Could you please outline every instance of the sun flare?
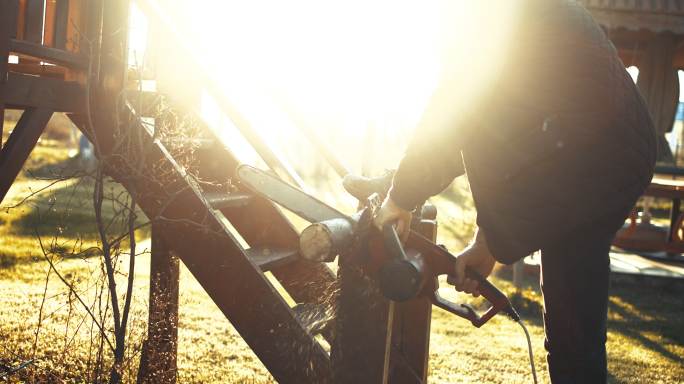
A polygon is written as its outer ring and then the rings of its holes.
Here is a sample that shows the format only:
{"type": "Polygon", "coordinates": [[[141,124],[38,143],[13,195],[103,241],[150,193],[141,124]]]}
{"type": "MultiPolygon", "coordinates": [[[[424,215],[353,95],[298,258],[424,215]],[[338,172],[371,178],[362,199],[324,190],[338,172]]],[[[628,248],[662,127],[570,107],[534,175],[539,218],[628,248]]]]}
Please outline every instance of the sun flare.
{"type": "MultiPolygon", "coordinates": [[[[372,130],[379,138],[407,137],[422,124],[453,124],[457,114],[468,108],[488,82],[495,79],[507,44],[506,39],[515,15],[513,1],[427,1],[423,2],[365,1],[329,2],[307,1],[238,1],[210,0],[198,1],[178,0],[168,9],[177,19],[179,32],[193,42],[194,56],[206,65],[207,71],[233,105],[263,137],[277,145],[292,138],[299,125],[305,124],[331,143],[356,143],[372,130]],[[426,109],[441,117],[439,122],[432,116],[425,116],[426,109]]],[[[133,11],[131,46],[137,49],[136,60],[140,61],[142,35],[148,29],[141,12],[133,11]]],[[[388,157],[393,161],[398,157],[400,150],[388,157]]],[[[351,145],[348,151],[359,151],[359,146],[351,145]]],[[[216,110],[204,105],[204,111],[216,110]]]]}

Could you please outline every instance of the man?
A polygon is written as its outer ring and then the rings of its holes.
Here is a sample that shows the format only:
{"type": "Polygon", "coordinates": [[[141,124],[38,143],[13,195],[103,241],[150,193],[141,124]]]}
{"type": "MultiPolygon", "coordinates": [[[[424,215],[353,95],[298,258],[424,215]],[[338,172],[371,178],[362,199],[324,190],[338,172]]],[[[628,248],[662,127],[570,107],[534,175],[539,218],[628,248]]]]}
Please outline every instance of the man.
{"type": "Polygon", "coordinates": [[[545,344],[552,383],[605,383],[607,374],[605,345],[609,272],[609,249],[614,235],[651,179],[655,161],[655,133],[645,105],[613,46],[585,9],[570,0],[528,0],[519,2],[520,18],[514,29],[513,48],[506,62],[506,77],[502,76],[473,113],[457,123],[430,124],[441,119],[439,108],[428,109],[394,177],[392,187],[375,221],[379,227],[394,221],[401,236],[407,235],[412,210],[443,189],[466,169],[477,211],[478,231],[472,244],[458,256],[456,263],[457,290],[478,295],[477,283],[463,276],[467,265],[487,277],[496,262],[510,264],[540,249],[542,261],[541,285],[544,299],[545,344]]]}

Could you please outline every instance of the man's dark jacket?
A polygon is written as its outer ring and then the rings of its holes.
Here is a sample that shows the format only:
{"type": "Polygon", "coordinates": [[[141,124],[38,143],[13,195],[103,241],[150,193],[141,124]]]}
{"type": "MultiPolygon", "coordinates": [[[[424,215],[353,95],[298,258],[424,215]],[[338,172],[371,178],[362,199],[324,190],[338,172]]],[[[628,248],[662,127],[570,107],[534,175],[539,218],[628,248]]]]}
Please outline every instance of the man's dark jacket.
{"type": "Polygon", "coordinates": [[[478,215],[477,223],[484,232],[491,252],[499,262],[511,263],[545,246],[562,240],[563,236],[580,227],[611,215],[624,218],[651,179],[655,160],[655,132],[645,105],[614,47],[586,10],[571,1],[533,0],[528,2],[521,22],[514,35],[514,52],[507,64],[505,74],[495,86],[496,90],[479,109],[479,113],[468,127],[456,127],[448,132],[417,132],[394,177],[391,197],[401,208],[410,209],[442,190],[466,169],[478,215]]]}

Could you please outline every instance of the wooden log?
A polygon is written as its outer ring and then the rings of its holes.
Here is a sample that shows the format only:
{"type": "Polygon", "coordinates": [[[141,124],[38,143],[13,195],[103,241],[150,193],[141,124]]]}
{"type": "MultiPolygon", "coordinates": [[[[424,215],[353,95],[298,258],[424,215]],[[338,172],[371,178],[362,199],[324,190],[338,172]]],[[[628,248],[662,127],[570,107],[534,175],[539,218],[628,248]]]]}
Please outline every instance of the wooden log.
{"type": "Polygon", "coordinates": [[[140,378],[139,383],[150,383],[171,384],[177,381],[177,354],[178,320],[179,278],[179,260],[166,245],[161,235],[163,224],[155,223],[152,227],[152,242],[150,276],[148,333],[141,359],[140,378]]]}
{"type": "Polygon", "coordinates": [[[353,238],[354,232],[353,226],[351,222],[343,218],[337,218],[318,223],[312,224],[303,230],[301,234],[299,244],[300,253],[303,258],[310,261],[319,262],[331,262],[342,251],[347,249],[353,238]]]}
{"type": "Polygon", "coordinates": [[[44,108],[30,108],[25,110],[5,145],[0,152],[0,202],[2,201],[21,169],[44,129],[53,112],[52,110],[44,108]]]}

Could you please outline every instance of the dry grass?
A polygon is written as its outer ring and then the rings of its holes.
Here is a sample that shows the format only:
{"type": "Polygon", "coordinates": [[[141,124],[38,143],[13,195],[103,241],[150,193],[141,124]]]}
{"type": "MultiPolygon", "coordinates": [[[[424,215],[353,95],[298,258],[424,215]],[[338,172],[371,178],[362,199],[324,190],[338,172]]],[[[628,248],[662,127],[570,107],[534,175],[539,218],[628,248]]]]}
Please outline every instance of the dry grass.
{"type": "MultiPolygon", "coordinates": [[[[32,366],[14,375],[11,381],[88,381],[87,364],[92,357],[91,323],[77,303],[69,304],[67,288],[52,275],[49,280],[40,332],[35,346],[38,312],[42,301],[48,267],[36,242],[34,230],[38,229],[45,237],[58,236],[57,246],[72,247],[77,238],[86,237],[86,244],[94,239],[88,185],[70,181],[42,192],[21,207],[0,213],[0,363],[16,364],[34,356],[39,360],[32,366]]],[[[610,381],[618,383],[678,383],[684,381],[684,306],[682,302],[683,284],[624,279],[615,279],[610,305],[609,336],[608,340],[610,381]]],[[[495,318],[488,326],[478,329],[436,308],[433,314],[430,368],[430,383],[516,383],[531,382],[523,333],[517,325],[502,318],[495,318]]],[[[273,379],[189,272],[183,267],[180,282],[179,382],[228,382],[269,383],[273,379]]],[[[472,221],[474,213],[462,189],[456,188],[448,196],[437,200],[441,218],[441,240],[455,250],[463,246],[473,227],[462,223],[472,221]],[[460,209],[454,201],[465,202],[460,209]]],[[[149,268],[148,255],[141,255],[138,263],[129,338],[131,342],[130,356],[125,378],[130,382],[134,377],[138,353],[146,328],[149,268]]],[[[515,295],[515,301],[522,312],[532,334],[538,371],[543,378],[546,373],[542,340],[540,293],[533,277],[528,277],[526,288],[515,295]]],[[[61,258],[56,267],[66,278],[75,283],[87,303],[95,301],[91,271],[99,268],[99,258],[82,256],[61,258]]],[[[69,162],[64,149],[56,142],[44,141],[34,152],[26,170],[45,171],[50,164],[69,162]]],[[[24,173],[3,203],[3,207],[14,204],[32,190],[42,187],[45,183],[24,173]]],[[[495,281],[509,293],[514,293],[507,271],[502,269],[495,281]]],[[[150,247],[144,241],[140,247],[150,247]]]]}

